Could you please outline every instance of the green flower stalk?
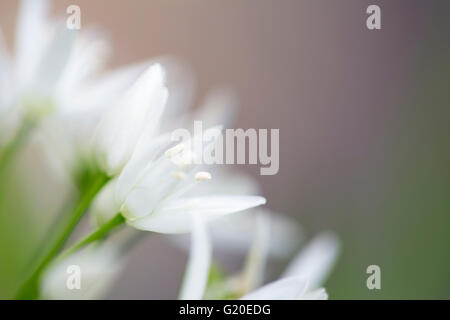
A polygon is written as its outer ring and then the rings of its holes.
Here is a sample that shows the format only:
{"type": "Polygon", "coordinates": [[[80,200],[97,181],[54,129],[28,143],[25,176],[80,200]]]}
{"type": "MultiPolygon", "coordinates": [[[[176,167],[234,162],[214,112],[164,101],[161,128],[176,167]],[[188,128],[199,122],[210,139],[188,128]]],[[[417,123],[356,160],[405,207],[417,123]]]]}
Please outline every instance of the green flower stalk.
{"type": "Polygon", "coordinates": [[[87,236],[65,251],[57,259],[63,259],[68,257],[88,245],[104,238],[113,230],[118,227],[124,224],[125,220],[121,213],[116,214],[110,221],[106,223],[96,230],[87,236]]]}
{"type": "Polygon", "coordinates": [[[91,204],[94,198],[110,179],[109,177],[101,173],[96,177],[92,182],[89,188],[86,189],[81,195],[77,204],[67,215],[67,219],[62,222],[61,226],[58,226],[57,239],[46,252],[44,257],[39,262],[20,289],[18,294],[16,296],[17,299],[35,299],[38,295],[38,287],[40,276],[44,270],[52,260],[60,251],[75,228],[91,204]]]}

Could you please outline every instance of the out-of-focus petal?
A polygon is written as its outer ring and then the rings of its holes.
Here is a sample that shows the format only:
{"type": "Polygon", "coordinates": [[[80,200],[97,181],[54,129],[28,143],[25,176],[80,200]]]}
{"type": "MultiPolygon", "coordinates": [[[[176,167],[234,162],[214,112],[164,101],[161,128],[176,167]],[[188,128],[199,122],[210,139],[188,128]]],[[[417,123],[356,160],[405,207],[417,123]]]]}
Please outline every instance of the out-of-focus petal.
{"type": "Polygon", "coordinates": [[[153,135],[150,131],[146,131],[139,141],[131,158],[121,172],[117,186],[116,193],[116,201],[122,205],[131,191],[145,174],[147,167],[152,165],[158,156],[159,156],[167,149],[171,142],[170,138],[170,134],[166,134],[155,137],[153,135]]]}
{"type": "Polygon", "coordinates": [[[81,88],[77,91],[76,95],[71,97],[70,101],[64,101],[65,105],[62,111],[69,117],[79,114],[84,115],[89,112],[96,121],[98,117],[115,103],[120,96],[147,70],[150,64],[147,62],[141,62],[111,71],[95,79],[91,79],[81,84],[81,88]]]}
{"type": "Polygon", "coordinates": [[[307,282],[304,278],[300,277],[291,277],[275,281],[266,285],[255,291],[242,297],[241,299],[246,300],[296,300],[301,298],[305,294],[307,287],[307,282]]]}
{"type": "Polygon", "coordinates": [[[187,118],[189,114],[188,108],[190,107],[194,96],[195,86],[195,76],[190,66],[177,58],[170,56],[163,56],[155,59],[157,62],[162,64],[167,71],[167,75],[166,84],[170,93],[167,103],[167,107],[163,116],[161,129],[163,132],[172,130],[175,128],[186,127],[187,118]]]}
{"type": "MultiPolygon", "coordinates": [[[[58,96],[57,103],[59,108],[57,117],[53,117],[54,122],[60,123],[64,123],[64,130],[70,138],[72,144],[85,154],[92,154],[91,145],[85,141],[90,141],[101,118],[118,100],[123,94],[145,71],[149,65],[148,63],[139,63],[109,72],[102,76],[83,80],[82,83],[77,83],[77,88],[70,88],[65,91],[57,91],[58,96]]],[[[91,51],[102,51],[102,45],[98,42],[91,51]]],[[[78,81],[72,77],[69,82],[73,82],[78,81]]],[[[100,62],[94,62],[90,64],[100,64],[100,62]]],[[[90,68],[96,68],[94,65],[90,68]]],[[[66,82],[66,87],[69,86],[66,82]]],[[[102,59],[98,57],[95,59],[102,59]]]]}
{"type": "Polygon", "coordinates": [[[76,37],[78,31],[67,29],[65,26],[59,25],[53,38],[45,49],[42,58],[39,63],[34,77],[32,82],[33,84],[33,89],[41,96],[46,97],[52,95],[65,69],[70,57],[76,37]]]}
{"type": "Polygon", "coordinates": [[[183,300],[197,300],[202,299],[205,291],[208,279],[212,253],[211,246],[205,225],[200,215],[194,214],[192,217],[192,234],[191,249],[180,293],[179,298],[183,300]]]}
{"type": "MultiPolygon", "coordinates": [[[[215,251],[218,257],[227,257],[230,255],[245,254],[254,240],[256,232],[255,227],[258,216],[263,216],[269,220],[269,234],[270,240],[268,244],[268,250],[269,258],[276,259],[285,259],[290,258],[294,254],[303,238],[303,232],[301,226],[294,220],[285,215],[277,212],[273,212],[262,207],[247,211],[237,215],[231,215],[222,220],[220,224],[211,224],[210,228],[211,232],[211,238],[214,245],[215,251]]],[[[187,235],[179,235],[175,237],[170,235],[169,240],[176,245],[184,249],[189,249],[186,243],[187,235]]],[[[213,173],[214,178],[211,183],[215,182],[216,178],[213,173]]],[[[204,188],[200,184],[199,188],[204,188]]]]}
{"type": "Polygon", "coordinates": [[[192,225],[188,222],[192,219],[192,214],[200,214],[205,221],[216,219],[225,215],[241,211],[267,203],[264,197],[252,196],[211,196],[209,197],[185,198],[176,199],[169,203],[164,205],[158,210],[143,218],[132,221],[127,221],[128,224],[138,229],[163,233],[180,233],[189,232],[192,225]]]}
{"type": "Polygon", "coordinates": [[[110,111],[102,120],[97,129],[95,148],[99,164],[105,172],[111,175],[117,174],[131,157],[135,147],[139,141],[145,129],[155,133],[159,126],[159,121],[163,111],[168,94],[167,90],[164,85],[164,71],[160,65],[154,65],[147,70],[126,93],[113,110],[110,111]]]}
{"type": "Polygon", "coordinates": [[[66,259],[50,266],[45,272],[41,284],[41,297],[45,299],[99,299],[110,287],[120,271],[122,266],[118,257],[118,253],[115,247],[110,245],[103,245],[99,247],[90,247],[78,252],[66,259]],[[80,288],[78,289],[72,286],[78,275],[80,276],[79,280],[80,288]]]}
{"type": "Polygon", "coordinates": [[[264,280],[264,275],[268,254],[270,239],[270,221],[267,216],[260,215],[255,218],[256,227],[256,231],[253,242],[248,255],[241,278],[241,284],[242,288],[240,288],[241,292],[249,292],[260,286],[264,280]]]}
{"type": "Polygon", "coordinates": [[[238,253],[247,250],[255,234],[255,226],[256,218],[260,215],[265,216],[270,222],[269,234],[270,238],[268,245],[269,255],[273,258],[284,259],[289,257],[293,254],[295,249],[299,244],[302,238],[302,229],[296,221],[286,216],[279,213],[270,211],[264,208],[259,208],[250,212],[246,212],[241,215],[230,216],[219,225],[213,225],[211,229],[215,246],[219,250],[226,252],[234,251],[238,253]]]}
{"type": "Polygon", "coordinates": [[[47,34],[47,21],[49,13],[49,0],[25,0],[21,2],[18,15],[18,21],[16,29],[15,42],[15,64],[17,80],[21,82],[19,85],[24,86],[30,83],[35,72],[45,46],[47,34]]]}
{"type": "Polygon", "coordinates": [[[293,260],[286,269],[282,276],[283,277],[301,276],[307,278],[311,289],[318,288],[326,279],[334,265],[338,255],[340,246],[338,238],[332,232],[325,232],[314,237],[311,241],[293,260]]]}
{"type": "MultiPolygon", "coordinates": [[[[148,135],[144,135],[136,147],[132,157],[124,169],[119,179],[117,191],[117,199],[123,206],[122,212],[126,218],[131,220],[141,218],[150,214],[164,202],[169,203],[171,199],[179,197],[187,192],[198,184],[195,178],[195,174],[194,169],[198,167],[194,160],[201,156],[198,147],[206,144],[201,139],[204,136],[211,137],[211,141],[206,142],[207,146],[215,143],[217,137],[221,135],[220,127],[213,127],[205,131],[204,135],[195,135],[193,138],[189,137],[182,137],[185,141],[167,150],[156,159],[154,159],[155,153],[152,149],[148,135]]],[[[174,143],[171,136],[170,142],[174,143]]]]}
{"type": "MultiPolygon", "coordinates": [[[[99,72],[104,65],[110,52],[110,48],[108,42],[96,32],[89,30],[79,34],[72,50],[66,66],[57,85],[57,97],[63,104],[60,108],[66,108],[71,106],[71,98],[76,97],[81,92],[86,81],[92,80],[94,75],[99,72]],[[70,101],[65,102],[66,99],[70,101]]],[[[111,94],[115,94],[115,92],[110,92],[111,94]]]]}

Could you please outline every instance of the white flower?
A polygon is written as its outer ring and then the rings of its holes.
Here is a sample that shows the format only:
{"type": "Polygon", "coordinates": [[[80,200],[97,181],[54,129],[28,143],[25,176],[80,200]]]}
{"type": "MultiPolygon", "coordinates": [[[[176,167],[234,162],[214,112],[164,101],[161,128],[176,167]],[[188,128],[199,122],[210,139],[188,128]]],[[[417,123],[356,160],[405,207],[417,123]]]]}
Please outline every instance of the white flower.
{"type": "Polygon", "coordinates": [[[281,299],[326,300],[328,296],[324,288],[318,288],[325,280],[335,263],[339,249],[339,241],[333,233],[325,232],[316,236],[293,260],[282,275],[279,280],[270,283],[246,295],[241,299],[248,299],[263,300],[270,299],[274,300],[281,299]]]}
{"type": "MultiPolygon", "coordinates": [[[[222,292],[227,292],[241,297],[241,299],[260,300],[297,299],[306,299],[323,300],[329,298],[324,288],[319,288],[326,278],[334,263],[339,250],[339,243],[336,237],[331,233],[325,232],[316,236],[300,253],[290,264],[283,275],[277,280],[263,286],[259,287],[264,278],[264,274],[265,266],[268,254],[268,244],[271,242],[269,230],[270,220],[265,216],[261,216],[255,221],[257,230],[253,244],[250,250],[242,273],[229,279],[223,283],[224,287],[212,288],[214,296],[220,297],[222,292]]],[[[195,276],[200,278],[203,276],[198,274],[195,276]]],[[[209,254],[204,250],[203,255],[209,254]]],[[[189,279],[184,281],[190,283],[189,279]]],[[[197,253],[197,257],[202,255],[197,253]]]]}
{"type": "MultiPolygon", "coordinates": [[[[60,21],[56,22],[49,18],[50,9],[49,0],[22,0],[19,9],[16,30],[14,56],[8,54],[0,31],[0,113],[1,143],[7,143],[12,138],[25,116],[45,123],[44,127],[45,140],[66,140],[63,151],[77,152],[86,146],[85,141],[90,140],[93,128],[102,114],[137,77],[149,63],[141,63],[103,74],[100,73],[110,52],[109,45],[99,33],[90,28],[85,27],[82,31],[70,30],[60,21]]],[[[52,151],[60,152],[59,148],[55,147],[52,151]]]]}
{"type": "MultiPolygon", "coordinates": [[[[49,21],[49,3],[45,0],[22,0],[19,11],[15,39],[15,56],[5,63],[9,84],[8,91],[1,87],[2,91],[12,94],[8,100],[9,108],[16,108],[15,113],[45,113],[56,107],[57,96],[62,97],[62,92],[58,92],[58,85],[64,78],[68,80],[79,75],[76,71],[69,73],[64,73],[71,59],[71,55],[75,47],[78,32],[69,30],[62,25],[49,21]]],[[[78,81],[84,81],[85,77],[79,77],[78,81]]],[[[86,72],[86,76],[92,73],[86,72]]],[[[73,86],[77,83],[72,81],[73,86]]]]}
{"type": "MultiPolygon", "coordinates": [[[[184,195],[198,184],[210,182],[212,176],[207,172],[197,171],[194,159],[200,156],[194,149],[198,137],[194,137],[193,140],[176,146],[157,156],[155,152],[148,156],[155,160],[150,162],[142,169],[134,164],[142,161],[134,157],[123,171],[117,182],[116,197],[121,205],[121,211],[126,218],[128,224],[138,229],[166,233],[181,233],[189,231],[193,214],[199,214],[206,222],[231,213],[242,211],[265,203],[264,197],[252,196],[214,195],[189,197],[184,195]]],[[[218,136],[221,131],[217,128],[212,128],[205,131],[204,136],[218,136]]]]}
{"type": "MultiPolygon", "coordinates": [[[[195,141],[200,137],[194,137],[192,141],[188,141],[171,148],[166,147],[171,143],[168,135],[163,135],[152,139],[148,134],[140,140],[130,160],[122,171],[115,185],[114,196],[116,207],[127,220],[128,225],[138,229],[163,233],[179,233],[190,232],[192,215],[199,214],[205,222],[216,219],[228,214],[241,211],[264,204],[266,200],[262,197],[254,196],[219,195],[197,196],[185,196],[187,192],[193,189],[201,183],[209,183],[209,179],[214,179],[209,172],[197,171],[193,160],[198,156],[194,151],[195,141]]],[[[102,199],[110,198],[102,193],[112,189],[108,189],[100,194],[94,203],[94,213],[105,215],[95,221],[106,221],[112,218],[117,212],[106,212],[102,199]]],[[[221,131],[217,128],[212,128],[205,131],[204,136],[217,136],[221,131]]]]}
{"type": "Polygon", "coordinates": [[[43,275],[40,288],[41,298],[46,299],[99,299],[110,287],[123,266],[119,258],[119,254],[118,250],[115,246],[108,243],[98,246],[92,246],[78,252],[63,260],[50,265],[43,275]]]}
{"type": "MultiPolygon", "coordinates": [[[[303,235],[302,229],[295,220],[285,215],[271,211],[263,207],[260,207],[255,209],[244,212],[238,215],[232,215],[220,221],[220,223],[212,223],[209,225],[211,232],[210,236],[215,249],[215,256],[219,259],[225,259],[236,255],[245,254],[254,241],[259,231],[255,227],[258,223],[259,217],[264,216],[270,221],[268,228],[270,240],[268,244],[268,257],[275,259],[286,259],[292,256],[300,243],[303,235]]],[[[170,241],[178,247],[189,250],[187,235],[178,235],[175,237],[169,237],[170,241]]],[[[239,179],[236,182],[236,189],[239,189],[239,179]]],[[[205,186],[198,186],[206,189],[205,186]]]]}
{"type": "Polygon", "coordinates": [[[139,142],[144,136],[150,140],[158,130],[159,122],[164,109],[168,94],[167,89],[164,85],[164,72],[162,68],[159,64],[155,64],[148,69],[124,95],[119,101],[102,119],[97,129],[96,136],[94,142],[94,151],[96,154],[96,158],[102,170],[111,176],[118,175],[132,155],[139,142]]]}
{"type": "MultiPolygon", "coordinates": [[[[268,257],[276,259],[286,259],[291,257],[296,251],[303,237],[303,231],[300,225],[293,219],[288,216],[268,209],[263,207],[259,207],[252,210],[248,210],[238,215],[231,215],[217,223],[211,223],[209,227],[211,231],[210,235],[214,248],[215,255],[217,259],[228,259],[232,255],[236,255],[245,254],[253,243],[260,232],[260,228],[254,227],[268,221],[268,232],[270,239],[268,243],[268,257]]],[[[208,183],[200,184],[188,194],[192,196],[202,196],[210,194],[251,195],[257,195],[261,193],[259,186],[251,177],[243,173],[237,173],[220,166],[209,168],[214,179],[208,183]]],[[[188,235],[177,235],[168,238],[173,244],[185,250],[189,250],[189,246],[188,235]]]]}

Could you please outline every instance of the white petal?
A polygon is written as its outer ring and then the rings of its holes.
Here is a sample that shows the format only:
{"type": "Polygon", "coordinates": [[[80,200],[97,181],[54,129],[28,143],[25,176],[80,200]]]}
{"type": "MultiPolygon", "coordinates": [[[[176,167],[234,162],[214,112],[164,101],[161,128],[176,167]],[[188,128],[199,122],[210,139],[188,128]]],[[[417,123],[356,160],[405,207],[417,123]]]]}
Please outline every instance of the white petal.
{"type": "Polygon", "coordinates": [[[163,84],[164,80],[164,71],[160,65],[154,65],[147,70],[126,93],[113,110],[106,115],[102,120],[97,130],[96,141],[96,148],[98,160],[104,171],[111,175],[117,174],[131,157],[133,152],[143,133],[147,129],[154,133],[158,130],[159,121],[163,111],[168,94],[166,89],[163,84]]]}
{"type": "Polygon", "coordinates": [[[307,278],[311,289],[314,289],[320,286],[326,279],[334,265],[338,255],[340,245],[336,236],[331,233],[327,232],[318,235],[297,255],[289,265],[283,274],[283,277],[300,276],[307,278]]]}
{"type": "Polygon", "coordinates": [[[211,262],[212,251],[205,224],[200,215],[194,214],[193,218],[191,249],[189,259],[187,265],[179,298],[183,300],[199,300],[203,297],[206,287],[209,275],[209,270],[211,262]]]}
{"type": "MultiPolygon", "coordinates": [[[[74,140],[74,142],[79,144],[86,153],[93,153],[91,149],[92,145],[87,144],[86,141],[90,141],[101,118],[118,100],[124,93],[148,67],[148,64],[140,63],[110,72],[98,78],[87,80],[77,84],[76,87],[71,87],[65,91],[59,92],[60,96],[57,102],[60,108],[57,121],[64,123],[64,128],[74,140]]],[[[69,81],[79,81],[73,78],[69,81]]]]}
{"type": "Polygon", "coordinates": [[[286,278],[272,282],[251,293],[244,296],[240,299],[247,300],[296,300],[300,298],[305,294],[307,287],[307,282],[304,278],[300,277],[293,277],[289,278],[286,278]]]}
{"type": "Polygon", "coordinates": [[[132,158],[119,179],[117,199],[124,204],[123,215],[130,219],[142,218],[152,213],[156,207],[160,205],[163,200],[167,202],[184,194],[199,184],[191,177],[195,174],[194,170],[198,165],[195,160],[200,154],[202,145],[209,145],[215,143],[217,137],[221,135],[220,127],[214,127],[205,131],[204,135],[200,134],[196,134],[193,138],[189,137],[180,145],[184,146],[179,153],[169,157],[165,154],[163,154],[153,162],[155,152],[149,146],[148,142],[149,138],[142,139],[136,148],[132,158]],[[184,178],[178,179],[172,175],[181,170],[184,178]],[[204,136],[212,138],[205,143],[201,140],[204,136]],[[125,172],[129,168],[133,169],[125,172]]]}
{"type": "Polygon", "coordinates": [[[122,206],[122,212],[125,217],[129,219],[136,219],[145,217],[153,212],[162,205],[163,202],[168,203],[170,199],[174,198],[195,185],[192,175],[192,171],[187,174],[182,173],[183,178],[180,178],[175,175],[177,168],[170,160],[163,156],[153,163],[149,163],[148,170],[145,169],[141,171],[136,170],[137,176],[137,180],[133,180],[132,176],[125,178],[129,172],[124,172],[119,179],[116,198],[122,206]],[[127,186],[123,182],[129,183],[131,190],[121,189],[127,186]],[[123,198],[125,201],[121,202],[123,198]]]}
{"type": "Polygon", "coordinates": [[[110,108],[124,92],[127,89],[148,69],[149,63],[139,63],[124,67],[110,72],[96,79],[88,81],[83,85],[69,101],[64,101],[64,111],[68,117],[73,116],[73,114],[82,113],[80,114],[91,113],[96,117],[97,117],[110,108]]]}
{"type": "Polygon", "coordinates": [[[227,214],[238,212],[254,207],[265,204],[265,198],[256,196],[208,196],[210,197],[183,198],[175,200],[163,206],[154,212],[143,218],[132,221],[127,221],[128,224],[138,229],[163,233],[182,233],[189,232],[191,228],[189,221],[192,219],[192,215],[196,213],[200,214],[205,221],[208,221],[219,218],[227,214]]]}
{"type": "Polygon", "coordinates": [[[195,89],[195,80],[194,73],[189,65],[173,57],[167,56],[154,59],[163,65],[167,71],[167,84],[170,94],[167,103],[166,111],[163,116],[161,131],[171,131],[176,128],[186,127],[187,117],[190,114],[188,109],[191,105],[195,89]]]}
{"type": "Polygon", "coordinates": [[[36,68],[44,47],[47,29],[47,20],[49,12],[49,4],[48,0],[22,0],[20,6],[18,16],[18,21],[16,29],[15,44],[16,70],[18,79],[23,87],[23,85],[29,84],[36,68]]]}
{"type": "Polygon", "coordinates": [[[138,143],[132,156],[120,174],[116,192],[116,200],[118,204],[123,204],[133,188],[136,186],[146,173],[146,168],[154,164],[156,158],[162,154],[167,149],[171,142],[170,139],[170,134],[161,135],[155,138],[151,132],[147,130],[138,143]]]}

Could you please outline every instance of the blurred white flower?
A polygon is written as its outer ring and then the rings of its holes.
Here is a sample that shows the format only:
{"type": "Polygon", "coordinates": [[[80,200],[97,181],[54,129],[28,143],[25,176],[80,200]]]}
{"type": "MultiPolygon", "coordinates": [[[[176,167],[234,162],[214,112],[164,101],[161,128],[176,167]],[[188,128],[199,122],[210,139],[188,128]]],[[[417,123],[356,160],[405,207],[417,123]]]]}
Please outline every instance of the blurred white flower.
{"type": "Polygon", "coordinates": [[[264,280],[265,266],[267,261],[269,244],[271,239],[269,231],[270,221],[267,216],[260,215],[255,221],[256,233],[244,267],[241,273],[215,284],[208,288],[206,294],[207,298],[221,298],[224,294],[243,299],[252,299],[256,300],[263,299],[271,300],[282,299],[327,299],[328,296],[324,288],[319,287],[325,281],[335,262],[339,251],[339,242],[334,234],[327,232],[317,235],[291,262],[279,279],[261,287],[264,280]]]}
{"type": "MultiPolygon", "coordinates": [[[[57,96],[61,99],[69,97],[58,91],[58,83],[62,83],[64,78],[68,80],[77,76],[77,69],[69,73],[64,72],[69,63],[76,42],[77,32],[69,30],[63,26],[49,20],[49,2],[44,0],[23,0],[20,5],[15,38],[15,55],[9,59],[4,59],[6,53],[0,54],[4,61],[0,62],[4,68],[1,91],[8,97],[2,99],[3,107],[7,112],[4,117],[5,121],[18,121],[27,114],[39,115],[53,111],[56,107],[57,96]]],[[[71,81],[73,85],[77,81],[71,81]]],[[[80,81],[85,79],[81,76],[80,81]]],[[[86,75],[91,73],[86,71],[86,75]]]]}
{"type": "Polygon", "coordinates": [[[61,261],[57,261],[46,270],[42,277],[40,290],[41,298],[46,299],[71,299],[99,299],[110,287],[123,267],[118,250],[112,243],[105,244],[88,247],[61,261]],[[79,281],[79,288],[76,286],[71,286],[71,277],[80,277],[74,281],[79,281]]]}
{"type": "MultiPolygon", "coordinates": [[[[335,262],[338,255],[339,247],[339,242],[335,235],[329,232],[325,232],[314,237],[308,245],[293,260],[279,279],[243,296],[242,299],[248,299],[263,300],[270,299],[274,300],[281,299],[306,299],[323,300],[329,298],[324,288],[318,288],[325,281],[335,262]]],[[[244,275],[247,273],[247,277],[253,273],[259,274],[261,269],[256,262],[253,272],[248,270],[244,275]]]]}
{"type": "Polygon", "coordinates": [[[101,115],[143,71],[149,62],[139,63],[110,72],[100,74],[110,52],[110,47],[104,36],[94,29],[85,27],[83,31],[69,30],[62,21],[56,21],[50,18],[50,0],[22,0],[19,7],[16,29],[14,55],[9,55],[3,42],[3,38],[0,29],[0,144],[6,144],[11,140],[24,118],[28,117],[45,123],[39,128],[44,137],[41,143],[53,153],[49,158],[60,156],[67,169],[72,170],[75,162],[87,153],[86,146],[101,115]]]}
{"type": "MultiPolygon", "coordinates": [[[[249,248],[254,242],[260,231],[254,226],[264,223],[262,220],[268,221],[268,236],[271,240],[267,242],[268,257],[276,259],[286,259],[292,257],[299,245],[303,237],[303,231],[300,225],[293,219],[286,215],[261,207],[243,212],[238,215],[231,215],[219,221],[221,223],[210,223],[208,227],[212,230],[210,236],[213,244],[215,257],[219,259],[226,259],[233,255],[246,254],[249,248]]],[[[243,173],[237,172],[227,169],[222,166],[210,166],[209,171],[210,169],[214,179],[209,182],[204,184],[200,184],[186,194],[190,196],[204,196],[210,194],[253,195],[261,194],[260,188],[253,178],[243,173]]],[[[189,246],[188,235],[178,235],[167,238],[175,245],[185,250],[189,250],[189,246]]]]}
{"type": "MultiPolygon", "coordinates": [[[[257,206],[265,203],[265,199],[261,197],[221,195],[215,196],[184,196],[191,190],[202,183],[206,184],[212,178],[210,173],[197,170],[193,160],[201,155],[195,153],[194,145],[204,136],[215,137],[221,134],[217,126],[204,132],[202,137],[197,137],[171,148],[170,134],[158,135],[162,117],[168,95],[164,80],[165,74],[161,65],[155,64],[147,70],[125,94],[123,98],[103,118],[98,126],[94,141],[96,159],[101,169],[111,176],[118,176],[117,181],[112,182],[96,198],[93,205],[94,220],[100,224],[109,220],[120,211],[126,219],[128,224],[138,229],[166,233],[177,233],[188,232],[191,228],[190,220],[196,212],[206,221],[231,213],[257,206]],[[113,206],[110,199],[114,199],[113,206]]],[[[203,146],[203,141],[199,141],[203,146]]]]}

